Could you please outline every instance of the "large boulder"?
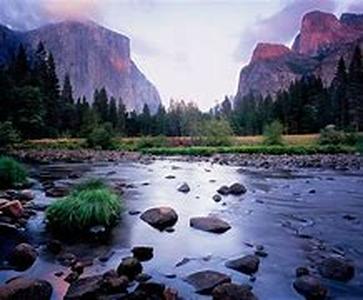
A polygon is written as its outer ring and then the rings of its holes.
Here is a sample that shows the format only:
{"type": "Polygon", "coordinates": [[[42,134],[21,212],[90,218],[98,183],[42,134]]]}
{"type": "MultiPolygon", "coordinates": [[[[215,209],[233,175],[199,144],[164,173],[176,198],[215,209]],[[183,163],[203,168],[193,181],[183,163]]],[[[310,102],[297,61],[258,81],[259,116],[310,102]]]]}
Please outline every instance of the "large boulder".
{"type": "Polygon", "coordinates": [[[260,260],[259,259],[256,255],[247,255],[245,256],[237,259],[231,260],[226,262],[226,267],[227,267],[245,274],[250,275],[251,275],[257,272],[259,267],[260,260]]]}
{"type": "Polygon", "coordinates": [[[344,282],[348,281],[354,277],[355,269],[353,264],[349,261],[347,259],[334,257],[331,257],[324,259],[318,266],[319,273],[324,277],[326,278],[344,282]]]}
{"type": "Polygon", "coordinates": [[[160,230],[163,230],[168,227],[174,226],[178,219],[178,215],[177,214],[172,208],[168,207],[156,207],[158,208],[153,208],[149,209],[142,214],[141,214],[140,218],[151,226],[160,230]]]}
{"type": "Polygon", "coordinates": [[[117,269],[117,273],[121,276],[122,275],[127,276],[130,280],[134,280],[135,277],[142,272],[143,268],[139,260],[133,257],[127,257],[121,260],[121,262],[117,269]]]}
{"type": "Polygon", "coordinates": [[[8,260],[10,264],[11,265],[18,270],[23,271],[27,269],[32,266],[36,259],[38,254],[34,247],[26,243],[22,243],[18,245],[11,251],[8,260]]]}
{"type": "Polygon", "coordinates": [[[92,276],[79,279],[71,283],[64,298],[64,300],[81,300],[96,299],[97,297],[100,293],[102,289],[103,276],[99,275],[95,275],[97,276],[92,276]]]}
{"type": "Polygon", "coordinates": [[[228,275],[214,271],[210,270],[206,270],[204,271],[200,271],[187,276],[185,279],[186,282],[190,284],[195,288],[195,292],[201,294],[210,294],[216,286],[221,285],[219,284],[227,283],[231,282],[231,278],[228,275]]]}
{"type": "Polygon", "coordinates": [[[226,283],[219,285],[212,291],[213,300],[257,300],[257,298],[253,293],[250,288],[250,287],[243,285],[239,285],[231,283],[226,283]]]}
{"type": "Polygon", "coordinates": [[[26,278],[22,277],[17,277],[10,280],[4,285],[0,286],[0,300],[24,300],[28,299],[47,300],[51,299],[52,291],[52,287],[50,283],[44,280],[26,278]]]}
{"type": "Polygon", "coordinates": [[[326,299],[327,294],[327,290],[325,286],[321,283],[319,279],[313,276],[308,275],[304,275],[299,277],[295,280],[293,285],[296,291],[303,296],[308,300],[322,300],[326,299]]]}
{"type": "Polygon", "coordinates": [[[195,217],[190,219],[190,226],[196,229],[209,232],[216,233],[223,233],[229,230],[231,227],[228,223],[216,217],[195,217]]]}
{"type": "Polygon", "coordinates": [[[11,201],[2,201],[2,203],[0,205],[0,211],[5,215],[15,218],[19,218],[23,215],[24,211],[23,207],[20,201],[18,200],[13,200],[11,201]]]}

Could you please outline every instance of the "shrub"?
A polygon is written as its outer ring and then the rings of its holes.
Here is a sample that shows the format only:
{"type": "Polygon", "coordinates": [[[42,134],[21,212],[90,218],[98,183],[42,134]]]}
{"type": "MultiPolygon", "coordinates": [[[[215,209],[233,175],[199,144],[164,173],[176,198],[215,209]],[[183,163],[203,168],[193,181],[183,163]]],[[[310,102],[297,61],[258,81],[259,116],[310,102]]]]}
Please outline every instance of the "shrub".
{"type": "Polygon", "coordinates": [[[282,137],[283,130],[283,126],[280,122],[276,120],[270,124],[265,127],[263,135],[263,144],[268,145],[278,145],[282,146],[284,143],[282,137]]]}
{"type": "Polygon", "coordinates": [[[27,178],[27,173],[24,167],[18,162],[14,159],[9,157],[0,157],[0,188],[8,188],[23,184],[26,182],[27,178]]]}
{"type": "Polygon", "coordinates": [[[0,148],[3,147],[7,147],[5,146],[11,145],[20,141],[20,137],[19,133],[15,130],[12,124],[13,123],[6,121],[8,122],[0,123],[0,148]]]}
{"type": "Polygon", "coordinates": [[[319,138],[319,144],[324,145],[340,145],[338,144],[354,145],[356,144],[358,140],[358,136],[356,132],[345,132],[341,130],[337,130],[335,126],[333,125],[328,125],[323,129],[321,130],[319,138]]]}
{"type": "Polygon", "coordinates": [[[109,228],[115,224],[122,209],[122,205],[119,196],[105,185],[102,181],[96,180],[89,180],[74,187],[70,195],[53,203],[46,211],[46,216],[51,227],[55,229],[70,232],[84,232],[90,229],[92,226],[101,225],[109,228]]]}
{"type": "Polygon", "coordinates": [[[164,136],[160,135],[155,137],[149,136],[144,136],[140,138],[137,142],[137,149],[154,148],[164,147],[167,146],[167,138],[164,136]]]}
{"type": "Polygon", "coordinates": [[[204,146],[230,146],[232,143],[232,138],[233,132],[228,121],[223,119],[220,120],[214,119],[202,122],[200,126],[199,125],[198,143],[204,146]]]}
{"type": "Polygon", "coordinates": [[[88,147],[94,148],[107,149],[111,149],[113,146],[113,139],[114,135],[113,130],[111,124],[107,123],[98,126],[91,131],[88,135],[86,141],[88,147]]]}

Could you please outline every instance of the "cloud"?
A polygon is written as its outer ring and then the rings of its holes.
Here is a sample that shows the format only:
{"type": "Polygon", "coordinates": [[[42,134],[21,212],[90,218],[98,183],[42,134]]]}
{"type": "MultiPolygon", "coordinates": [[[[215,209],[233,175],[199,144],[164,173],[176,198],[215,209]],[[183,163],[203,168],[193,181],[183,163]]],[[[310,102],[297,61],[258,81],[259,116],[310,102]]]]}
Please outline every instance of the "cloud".
{"type": "Polygon", "coordinates": [[[256,20],[255,24],[252,24],[250,28],[243,30],[237,49],[234,55],[236,60],[240,62],[247,63],[252,52],[255,46],[258,42],[274,42],[287,44],[292,40],[298,31],[301,19],[304,14],[305,13],[312,10],[334,11],[336,6],[335,2],[331,0],[322,0],[318,1],[308,0],[298,0],[294,1],[293,0],[287,2],[283,8],[273,15],[267,18],[256,20]]]}
{"type": "Polygon", "coordinates": [[[10,0],[0,0],[0,23],[7,25],[12,28],[18,30],[28,30],[36,28],[50,22],[59,21],[68,18],[76,19],[83,18],[92,18],[96,16],[100,7],[101,1],[93,0],[10,0]]]}

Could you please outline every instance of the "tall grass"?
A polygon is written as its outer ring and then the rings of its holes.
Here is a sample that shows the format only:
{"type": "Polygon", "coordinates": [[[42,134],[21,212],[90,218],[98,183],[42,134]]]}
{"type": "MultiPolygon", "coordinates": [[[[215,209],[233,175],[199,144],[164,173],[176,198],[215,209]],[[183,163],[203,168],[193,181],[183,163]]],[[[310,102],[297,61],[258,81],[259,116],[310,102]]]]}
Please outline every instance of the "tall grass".
{"type": "Polygon", "coordinates": [[[108,228],[114,225],[119,217],[122,207],[121,201],[118,195],[105,185],[102,181],[96,180],[91,180],[74,187],[70,195],[53,203],[46,211],[46,216],[52,228],[68,232],[85,232],[93,226],[102,225],[108,228]]]}
{"type": "Polygon", "coordinates": [[[25,183],[27,179],[27,174],[26,170],[23,165],[19,163],[19,162],[12,158],[4,156],[0,156],[0,188],[9,188],[13,187],[17,185],[20,185],[25,183]]]}

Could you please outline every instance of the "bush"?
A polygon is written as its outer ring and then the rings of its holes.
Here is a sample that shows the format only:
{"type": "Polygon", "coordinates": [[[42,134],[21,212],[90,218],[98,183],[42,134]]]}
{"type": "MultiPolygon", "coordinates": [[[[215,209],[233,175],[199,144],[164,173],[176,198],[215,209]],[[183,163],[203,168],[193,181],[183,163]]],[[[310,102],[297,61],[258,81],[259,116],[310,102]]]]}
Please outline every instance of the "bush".
{"type": "Polygon", "coordinates": [[[26,183],[27,179],[27,173],[24,167],[18,162],[14,159],[9,157],[0,157],[0,188],[9,188],[26,183]]]}
{"type": "Polygon", "coordinates": [[[0,123],[0,148],[3,147],[7,147],[5,146],[11,145],[20,141],[20,137],[19,133],[15,130],[12,124],[13,123],[6,121],[8,122],[0,123]]]}
{"type": "Polygon", "coordinates": [[[341,144],[350,145],[354,145],[356,144],[358,140],[358,136],[356,132],[345,132],[341,130],[337,130],[335,126],[333,125],[329,125],[327,126],[321,130],[319,138],[319,144],[324,145],[337,145],[341,144]]]}
{"type": "Polygon", "coordinates": [[[105,185],[102,181],[96,180],[89,180],[74,187],[70,195],[53,203],[46,211],[46,216],[51,227],[57,230],[72,232],[85,232],[91,228],[92,226],[101,225],[109,228],[115,224],[122,209],[122,205],[119,196],[105,185]]]}
{"type": "Polygon", "coordinates": [[[205,146],[230,146],[232,143],[232,138],[233,132],[228,121],[223,119],[220,120],[214,119],[205,121],[200,125],[199,129],[198,144],[205,146]]]}
{"type": "Polygon", "coordinates": [[[284,143],[282,137],[283,130],[283,126],[279,121],[275,121],[265,127],[263,135],[263,144],[266,145],[280,145],[280,146],[284,145],[284,143]]]}
{"type": "Polygon", "coordinates": [[[144,136],[140,138],[137,142],[137,149],[154,148],[159,147],[163,147],[167,146],[167,138],[164,136],[160,135],[155,137],[148,136],[144,136]]]}
{"type": "Polygon", "coordinates": [[[87,146],[92,148],[109,149],[113,148],[113,139],[114,135],[113,130],[111,124],[107,123],[104,124],[99,126],[93,129],[88,135],[86,141],[87,146]]]}

